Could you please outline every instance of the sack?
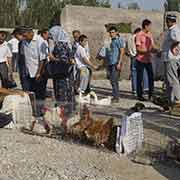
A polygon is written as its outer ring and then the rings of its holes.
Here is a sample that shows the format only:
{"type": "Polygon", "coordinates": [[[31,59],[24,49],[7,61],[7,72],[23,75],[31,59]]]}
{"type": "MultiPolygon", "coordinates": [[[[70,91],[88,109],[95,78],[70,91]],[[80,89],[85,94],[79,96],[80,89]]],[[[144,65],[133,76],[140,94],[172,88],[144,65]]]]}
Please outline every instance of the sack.
{"type": "Polygon", "coordinates": [[[19,95],[9,95],[4,98],[3,104],[1,109],[0,112],[1,113],[8,115],[12,115],[12,123],[14,125],[10,127],[12,128],[18,124],[24,126],[29,126],[32,120],[32,108],[30,99],[28,95],[26,93],[24,97],[22,97],[19,95]]]}
{"type": "Polygon", "coordinates": [[[69,77],[69,76],[73,71],[73,65],[70,64],[63,61],[50,61],[46,64],[45,69],[45,77],[49,78],[53,78],[54,80],[54,78],[61,79],[69,77]]]}
{"type": "Polygon", "coordinates": [[[135,151],[136,151],[142,147],[143,142],[144,138],[143,127],[142,113],[134,113],[129,116],[124,117],[122,121],[122,128],[117,129],[116,149],[116,152],[119,154],[126,154],[126,155],[130,154],[135,151]]]}

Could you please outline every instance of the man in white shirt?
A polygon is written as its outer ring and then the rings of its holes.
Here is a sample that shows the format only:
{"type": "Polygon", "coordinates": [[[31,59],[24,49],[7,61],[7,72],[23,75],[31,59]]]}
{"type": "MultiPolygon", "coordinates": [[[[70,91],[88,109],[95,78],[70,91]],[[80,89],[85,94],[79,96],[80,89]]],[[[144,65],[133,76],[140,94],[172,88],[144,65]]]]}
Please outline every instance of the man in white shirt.
{"type": "MultiPolygon", "coordinates": [[[[34,92],[38,101],[44,101],[45,97],[47,80],[44,76],[43,73],[43,69],[47,59],[47,54],[42,50],[43,42],[44,41],[39,40],[39,39],[38,35],[34,34],[32,28],[26,28],[25,32],[23,35],[25,36],[25,40],[23,40],[20,46],[20,60],[19,58],[20,64],[21,64],[19,69],[21,82],[22,87],[24,91],[30,91],[34,92]]],[[[39,112],[38,115],[40,115],[39,112]]]]}
{"type": "Polygon", "coordinates": [[[172,55],[171,50],[173,45],[179,42],[180,42],[180,29],[176,22],[176,16],[174,15],[168,14],[166,18],[166,22],[167,24],[168,30],[166,34],[164,42],[162,48],[162,53],[165,64],[165,75],[166,79],[167,95],[169,98],[170,103],[176,103],[180,104],[180,87],[179,82],[180,80],[178,76],[178,72],[177,72],[180,68],[180,51],[177,52],[176,56],[172,55]]]}
{"type": "Polygon", "coordinates": [[[88,51],[87,53],[86,48],[88,41],[88,40],[87,36],[83,35],[81,35],[79,39],[79,45],[75,54],[75,59],[77,66],[80,71],[80,91],[82,94],[87,93],[90,91],[90,86],[91,74],[91,68],[95,69],[96,71],[97,67],[98,66],[93,65],[91,61],[90,62],[90,57],[88,51]]]}
{"type": "Polygon", "coordinates": [[[17,72],[18,68],[17,65],[18,58],[19,42],[20,41],[23,39],[23,36],[19,28],[15,28],[12,34],[13,36],[13,38],[12,39],[8,41],[8,46],[9,46],[13,56],[12,57],[12,68],[13,72],[17,72]]]}
{"type": "Polygon", "coordinates": [[[7,36],[6,32],[2,31],[0,31],[0,76],[2,83],[2,87],[4,88],[8,88],[8,64],[10,67],[12,59],[12,54],[7,44],[7,42],[5,42],[5,40],[7,36]]]}
{"type": "MultiPolygon", "coordinates": [[[[36,102],[36,108],[34,112],[34,116],[38,118],[43,123],[47,133],[49,133],[50,129],[48,125],[44,119],[44,112],[43,107],[44,109],[44,103],[46,95],[46,88],[47,80],[43,73],[45,64],[47,59],[47,56],[46,51],[43,50],[44,42],[38,35],[34,33],[32,28],[28,27],[24,27],[24,31],[23,36],[26,38],[20,43],[19,52],[19,69],[21,84],[24,91],[27,91],[34,92],[37,101],[36,102]]],[[[33,130],[36,121],[35,120],[32,124],[31,130],[33,130]]]]}

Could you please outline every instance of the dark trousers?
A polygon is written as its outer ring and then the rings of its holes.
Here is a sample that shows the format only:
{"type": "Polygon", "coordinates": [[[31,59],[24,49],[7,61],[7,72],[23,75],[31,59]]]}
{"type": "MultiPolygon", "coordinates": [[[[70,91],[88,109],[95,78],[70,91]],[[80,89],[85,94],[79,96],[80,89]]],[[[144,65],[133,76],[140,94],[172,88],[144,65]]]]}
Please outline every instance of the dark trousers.
{"type": "Polygon", "coordinates": [[[41,78],[38,82],[35,78],[31,78],[30,76],[26,76],[21,79],[22,85],[23,90],[26,91],[30,91],[35,93],[36,97],[36,99],[43,100],[45,99],[46,95],[46,91],[47,79],[43,78],[41,78]]]}
{"type": "Polygon", "coordinates": [[[36,106],[34,112],[35,110],[34,114],[39,117],[40,116],[44,115],[43,114],[42,108],[44,107],[44,102],[46,95],[46,91],[47,79],[43,77],[38,81],[34,78],[32,78],[29,76],[23,76],[25,77],[21,77],[21,81],[22,87],[24,91],[34,92],[36,99],[36,106]]]}
{"type": "MultiPolygon", "coordinates": [[[[131,82],[132,90],[133,92],[137,92],[137,86],[136,88],[137,82],[137,76],[136,63],[136,59],[135,57],[131,57],[131,67],[130,65],[131,73],[131,82]]],[[[148,76],[146,71],[144,68],[143,81],[143,91],[147,90],[149,89],[148,82],[148,76]]]]}
{"type": "Polygon", "coordinates": [[[137,60],[136,61],[137,78],[137,95],[138,97],[142,97],[143,95],[143,87],[142,87],[144,75],[144,69],[146,69],[148,77],[149,87],[149,96],[153,96],[152,95],[154,88],[154,79],[153,74],[152,63],[143,63],[137,60]]]}
{"type": "Polygon", "coordinates": [[[108,68],[109,75],[111,86],[112,84],[112,94],[114,98],[119,98],[119,71],[117,70],[117,66],[116,64],[114,65],[109,65],[108,68]]]}
{"type": "Polygon", "coordinates": [[[1,79],[3,89],[4,88],[8,88],[8,67],[6,63],[4,62],[5,63],[0,63],[0,77],[1,79]]]}
{"type": "Polygon", "coordinates": [[[13,53],[12,62],[12,68],[13,72],[17,72],[18,70],[18,64],[17,66],[18,60],[18,53],[13,53]]]}

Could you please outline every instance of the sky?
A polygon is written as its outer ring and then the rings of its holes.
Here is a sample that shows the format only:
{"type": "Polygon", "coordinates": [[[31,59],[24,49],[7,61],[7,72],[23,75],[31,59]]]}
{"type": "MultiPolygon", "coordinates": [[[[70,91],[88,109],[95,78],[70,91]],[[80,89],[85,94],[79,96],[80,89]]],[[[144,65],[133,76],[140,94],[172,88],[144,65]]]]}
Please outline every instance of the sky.
{"type": "Polygon", "coordinates": [[[164,2],[166,1],[164,0],[111,0],[111,1],[113,5],[113,7],[117,7],[118,2],[119,2],[123,5],[125,5],[130,2],[138,2],[139,6],[143,9],[148,10],[156,9],[158,10],[162,10],[164,2]]]}

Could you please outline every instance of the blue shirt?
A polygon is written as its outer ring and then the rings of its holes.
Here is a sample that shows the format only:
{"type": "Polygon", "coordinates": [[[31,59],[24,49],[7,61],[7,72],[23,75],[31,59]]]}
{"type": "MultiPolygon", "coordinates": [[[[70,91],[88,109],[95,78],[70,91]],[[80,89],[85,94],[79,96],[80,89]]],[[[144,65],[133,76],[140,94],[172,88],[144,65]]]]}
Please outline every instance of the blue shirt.
{"type": "Polygon", "coordinates": [[[119,37],[115,37],[117,38],[113,38],[111,42],[109,47],[106,47],[106,58],[108,65],[113,65],[118,63],[120,55],[120,50],[121,48],[125,48],[125,43],[123,39],[119,37]]]}

